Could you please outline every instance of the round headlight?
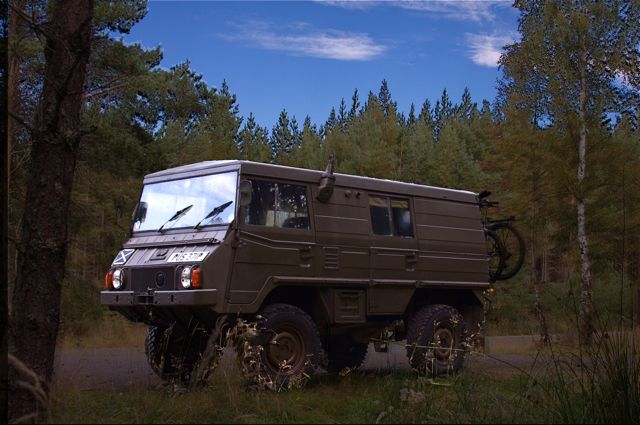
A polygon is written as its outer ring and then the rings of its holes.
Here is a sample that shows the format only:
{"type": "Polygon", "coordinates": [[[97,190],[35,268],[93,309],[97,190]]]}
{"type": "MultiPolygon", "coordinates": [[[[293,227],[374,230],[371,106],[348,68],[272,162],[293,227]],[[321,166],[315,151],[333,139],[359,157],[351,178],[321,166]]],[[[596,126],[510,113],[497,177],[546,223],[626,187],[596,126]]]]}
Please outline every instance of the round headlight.
{"type": "Polygon", "coordinates": [[[122,288],[124,283],[124,274],[122,269],[117,269],[113,271],[113,273],[112,284],[114,289],[118,290],[122,288]]]}
{"type": "Polygon", "coordinates": [[[183,288],[187,289],[191,287],[191,275],[192,269],[190,266],[186,266],[182,269],[181,276],[181,283],[183,288]]]}

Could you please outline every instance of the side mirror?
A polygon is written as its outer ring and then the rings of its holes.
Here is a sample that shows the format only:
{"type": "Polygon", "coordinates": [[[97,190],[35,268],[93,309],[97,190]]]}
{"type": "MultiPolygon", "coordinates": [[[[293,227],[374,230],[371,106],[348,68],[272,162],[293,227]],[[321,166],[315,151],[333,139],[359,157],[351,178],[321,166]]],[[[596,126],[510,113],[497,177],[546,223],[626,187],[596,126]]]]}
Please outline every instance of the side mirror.
{"type": "Polygon", "coordinates": [[[334,156],[335,155],[331,154],[325,171],[322,175],[319,184],[319,192],[317,197],[318,201],[325,203],[332,196],[335,184],[335,177],[333,174],[333,168],[334,156]]]}
{"type": "Polygon", "coordinates": [[[252,185],[251,181],[247,180],[241,180],[239,187],[239,205],[242,207],[247,207],[251,203],[252,197],[252,185]]]}
{"type": "Polygon", "coordinates": [[[146,217],[148,205],[146,202],[138,202],[134,210],[132,220],[133,223],[140,222],[144,222],[146,217]]]}

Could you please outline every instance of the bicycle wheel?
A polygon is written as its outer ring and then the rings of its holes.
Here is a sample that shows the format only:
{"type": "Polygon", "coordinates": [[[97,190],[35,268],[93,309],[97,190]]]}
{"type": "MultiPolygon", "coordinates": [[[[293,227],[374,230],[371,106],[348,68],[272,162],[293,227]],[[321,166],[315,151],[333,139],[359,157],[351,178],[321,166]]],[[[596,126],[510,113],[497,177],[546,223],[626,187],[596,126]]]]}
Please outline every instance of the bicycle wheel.
{"type": "Polygon", "coordinates": [[[492,283],[496,281],[501,274],[505,266],[504,257],[505,250],[501,241],[497,234],[492,230],[485,228],[485,234],[487,246],[487,255],[489,259],[489,279],[492,283]]]}
{"type": "Polygon", "coordinates": [[[498,236],[505,250],[504,261],[504,267],[496,276],[496,280],[505,280],[514,276],[521,268],[524,262],[525,248],[524,239],[518,230],[508,221],[493,223],[489,228],[498,236]]]}

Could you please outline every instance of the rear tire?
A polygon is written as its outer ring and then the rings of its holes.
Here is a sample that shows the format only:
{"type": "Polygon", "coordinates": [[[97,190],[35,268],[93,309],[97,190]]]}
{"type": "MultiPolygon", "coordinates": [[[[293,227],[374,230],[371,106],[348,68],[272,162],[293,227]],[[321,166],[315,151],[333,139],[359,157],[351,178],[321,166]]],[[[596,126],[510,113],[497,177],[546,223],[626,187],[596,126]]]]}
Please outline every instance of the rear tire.
{"type": "Polygon", "coordinates": [[[455,373],[461,369],[467,349],[465,345],[466,329],[462,315],[453,307],[446,305],[437,304],[426,306],[419,310],[409,322],[407,334],[407,354],[412,368],[422,375],[434,377],[455,373]]]}

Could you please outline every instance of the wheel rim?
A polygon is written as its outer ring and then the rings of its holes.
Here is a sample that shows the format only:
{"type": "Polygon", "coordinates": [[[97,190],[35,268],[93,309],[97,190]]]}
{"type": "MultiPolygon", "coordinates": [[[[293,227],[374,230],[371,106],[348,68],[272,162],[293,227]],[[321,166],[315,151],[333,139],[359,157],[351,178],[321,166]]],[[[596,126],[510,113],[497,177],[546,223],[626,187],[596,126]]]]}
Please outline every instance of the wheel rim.
{"type": "Polygon", "coordinates": [[[286,373],[290,370],[292,371],[298,369],[298,366],[304,361],[306,351],[302,335],[296,330],[288,327],[277,332],[269,342],[265,350],[269,366],[272,370],[286,373]]]}
{"type": "Polygon", "coordinates": [[[446,327],[440,327],[435,331],[433,340],[434,350],[435,357],[439,360],[447,360],[452,355],[455,339],[454,333],[450,328],[446,327]]]}

